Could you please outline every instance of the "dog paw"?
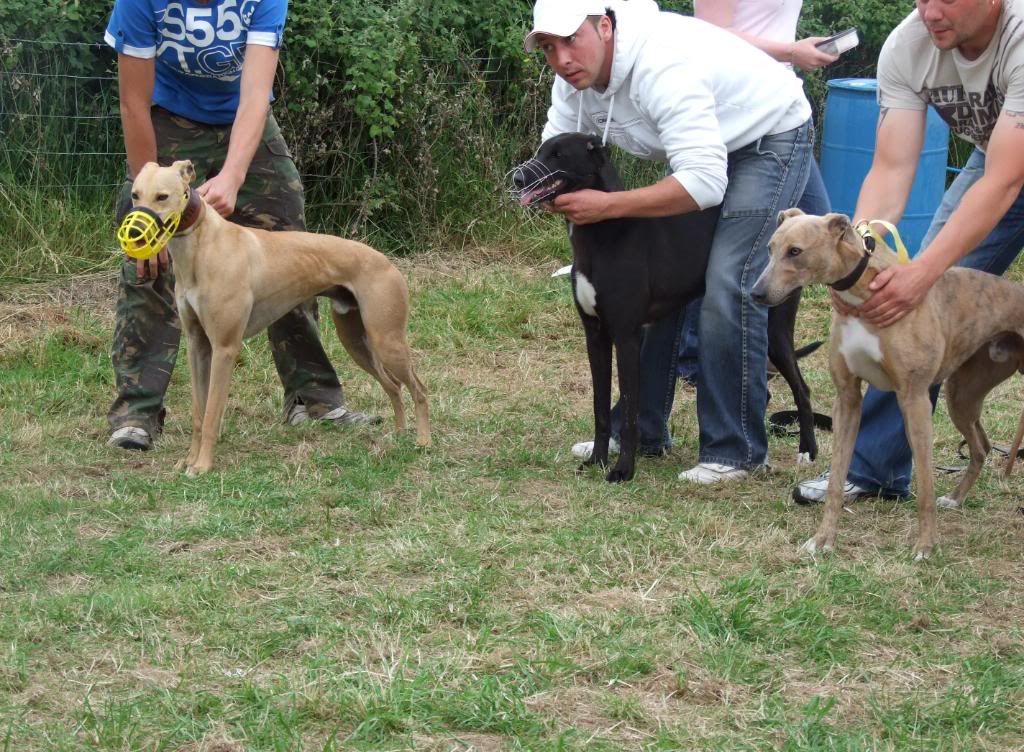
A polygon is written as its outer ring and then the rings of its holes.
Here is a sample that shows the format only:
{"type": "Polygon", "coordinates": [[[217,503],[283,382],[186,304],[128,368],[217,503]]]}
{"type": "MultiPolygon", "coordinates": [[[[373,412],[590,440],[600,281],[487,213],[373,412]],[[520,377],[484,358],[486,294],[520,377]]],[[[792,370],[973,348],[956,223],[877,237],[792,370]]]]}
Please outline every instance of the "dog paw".
{"type": "Polygon", "coordinates": [[[961,502],[956,500],[957,499],[947,496],[942,496],[937,498],[935,503],[938,508],[949,509],[959,509],[961,506],[961,502]]]}
{"type": "Polygon", "coordinates": [[[819,543],[817,536],[815,536],[805,542],[800,548],[800,552],[814,556],[818,554],[827,554],[832,552],[833,546],[828,543],[819,543]]]}
{"type": "Polygon", "coordinates": [[[932,541],[925,541],[919,540],[914,546],[912,551],[914,560],[916,562],[927,560],[929,558],[935,547],[935,543],[932,541]]]}
{"type": "Polygon", "coordinates": [[[621,468],[616,465],[606,476],[606,481],[610,483],[615,483],[626,482],[632,479],[635,472],[633,468],[621,468]]]}
{"type": "Polygon", "coordinates": [[[200,475],[204,474],[210,470],[211,466],[209,465],[191,464],[193,465],[188,466],[185,472],[186,476],[192,478],[197,477],[200,475]]]}
{"type": "Polygon", "coordinates": [[[798,465],[810,464],[814,461],[809,452],[798,452],[797,456],[796,461],[798,465]]]}

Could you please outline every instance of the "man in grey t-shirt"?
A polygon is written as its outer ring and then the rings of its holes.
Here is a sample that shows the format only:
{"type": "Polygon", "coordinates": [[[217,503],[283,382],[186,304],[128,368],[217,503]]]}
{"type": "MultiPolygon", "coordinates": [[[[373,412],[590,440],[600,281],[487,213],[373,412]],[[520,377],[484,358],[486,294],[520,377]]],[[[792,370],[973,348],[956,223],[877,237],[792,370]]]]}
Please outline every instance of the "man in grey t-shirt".
{"type": "MultiPolygon", "coordinates": [[[[878,63],[880,113],[873,164],[861,187],[853,221],[882,219],[895,223],[900,219],[909,195],[924,140],[927,108],[931,104],[955,134],[976,146],[962,172],[947,191],[916,256],[909,265],[887,268],[871,283],[872,297],[858,308],[850,308],[833,296],[833,304],[844,314],[861,316],[869,324],[883,328],[897,321],[918,305],[944,270],[956,264],[1002,275],[1018,255],[1024,242],[1024,18],[1020,0],[917,0],[917,8],[888,36],[878,63]]],[[[870,496],[904,497],[909,493],[912,459],[895,394],[869,388],[863,404],[861,427],[844,491],[848,499],[870,496]]],[[[828,474],[800,483],[792,493],[797,503],[818,503],[825,498],[828,474]]]]}

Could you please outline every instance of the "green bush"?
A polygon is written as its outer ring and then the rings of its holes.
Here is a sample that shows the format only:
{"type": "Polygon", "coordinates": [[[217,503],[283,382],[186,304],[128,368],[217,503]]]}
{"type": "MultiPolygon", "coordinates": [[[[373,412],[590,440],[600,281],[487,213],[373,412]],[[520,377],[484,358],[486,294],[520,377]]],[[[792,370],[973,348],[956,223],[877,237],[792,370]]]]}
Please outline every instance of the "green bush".
{"type": "MultiPolygon", "coordinates": [[[[531,1],[517,0],[292,0],[278,80],[276,109],[307,183],[309,221],[313,227],[362,237],[393,253],[429,246],[459,246],[465,241],[499,243],[522,225],[522,217],[502,200],[502,178],[507,169],[533,150],[545,117],[552,75],[539,58],[524,54],[520,42],[530,22],[531,1]]],[[[109,153],[121,151],[116,101],[115,56],[101,41],[112,3],[108,0],[44,0],[26,5],[19,0],[0,0],[0,142],[14,145],[0,148],[0,185],[37,186],[20,199],[32,203],[0,218],[0,232],[11,239],[36,237],[23,218],[39,214],[39,204],[79,202],[107,213],[113,189],[123,175],[123,159],[109,153]],[[99,116],[94,119],[59,117],[68,114],[99,116]],[[61,158],[63,151],[83,155],[61,158]]],[[[884,36],[912,9],[912,3],[885,0],[805,0],[800,35],[825,34],[854,25],[860,31],[861,45],[824,71],[806,76],[806,89],[820,115],[826,77],[871,76],[884,36]]],[[[665,0],[663,8],[691,14],[689,0],[665,0]]],[[[94,242],[79,250],[88,257],[94,242]]],[[[29,277],[45,270],[26,270],[29,277]]]]}

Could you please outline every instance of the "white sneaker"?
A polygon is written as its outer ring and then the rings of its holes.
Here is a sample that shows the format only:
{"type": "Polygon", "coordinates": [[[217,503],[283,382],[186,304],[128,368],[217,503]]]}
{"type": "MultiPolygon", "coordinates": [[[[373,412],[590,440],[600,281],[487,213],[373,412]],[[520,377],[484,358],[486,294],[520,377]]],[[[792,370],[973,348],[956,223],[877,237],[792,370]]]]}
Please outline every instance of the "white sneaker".
{"type": "MultiPolygon", "coordinates": [[[[573,445],[571,449],[571,454],[577,458],[585,461],[590,459],[594,449],[594,441],[583,441],[573,445]]],[[[619,454],[620,449],[620,445],[618,440],[613,437],[609,438],[609,455],[619,454]]]]}
{"type": "Polygon", "coordinates": [[[700,463],[689,470],[680,473],[677,479],[707,485],[726,481],[739,480],[747,477],[748,471],[736,467],[715,463],[700,463]]]}
{"type": "MultiPolygon", "coordinates": [[[[793,490],[792,497],[795,503],[802,505],[809,505],[823,503],[826,497],[830,474],[830,471],[826,471],[816,478],[799,483],[793,490]]],[[[865,498],[871,498],[879,495],[849,481],[844,484],[843,495],[844,502],[850,502],[865,498]]]]}
{"type": "Polygon", "coordinates": [[[150,449],[152,445],[152,441],[149,434],[145,429],[135,426],[124,426],[115,430],[111,435],[107,443],[108,446],[126,449],[139,450],[145,451],[150,449]]]}

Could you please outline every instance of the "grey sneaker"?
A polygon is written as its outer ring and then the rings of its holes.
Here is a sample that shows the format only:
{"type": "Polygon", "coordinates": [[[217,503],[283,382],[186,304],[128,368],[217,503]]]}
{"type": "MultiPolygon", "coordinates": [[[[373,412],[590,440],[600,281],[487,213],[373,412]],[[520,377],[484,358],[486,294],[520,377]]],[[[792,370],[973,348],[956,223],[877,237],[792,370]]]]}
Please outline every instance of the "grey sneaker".
{"type": "MultiPolygon", "coordinates": [[[[341,407],[336,407],[315,420],[328,421],[340,425],[347,425],[368,424],[375,425],[383,422],[383,417],[375,416],[341,407]]],[[[309,414],[304,404],[298,403],[293,406],[289,413],[287,423],[292,426],[300,425],[312,419],[309,414]]]]}
{"type": "Polygon", "coordinates": [[[152,439],[149,433],[145,429],[135,426],[124,426],[117,429],[113,432],[108,440],[107,445],[113,447],[132,450],[146,451],[152,447],[152,439]]]}
{"type": "Polygon", "coordinates": [[[383,417],[348,409],[344,407],[337,407],[321,416],[318,420],[329,421],[339,425],[354,425],[363,424],[376,425],[383,422],[383,417]]]}
{"type": "MultiPolygon", "coordinates": [[[[810,505],[823,503],[826,497],[830,474],[830,471],[826,471],[816,478],[804,481],[795,486],[792,493],[792,497],[795,503],[802,505],[810,505]]],[[[872,491],[848,481],[844,484],[843,495],[844,502],[851,502],[866,498],[880,497],[890,499],[898,497],[890,495],[882,495],[876,491],[872,491]]]]}
{"type": "Polygon", "coordinates": [[[303,424],[310,420],[308,413],[304,404],[296,403],[290,410],[286,419],[286,423],[291,426],[295,426],[303,424]]]}

